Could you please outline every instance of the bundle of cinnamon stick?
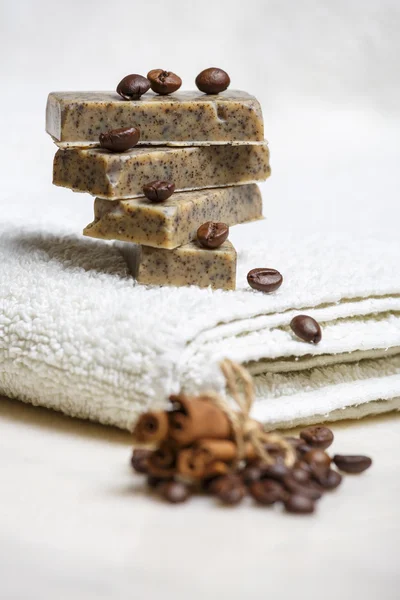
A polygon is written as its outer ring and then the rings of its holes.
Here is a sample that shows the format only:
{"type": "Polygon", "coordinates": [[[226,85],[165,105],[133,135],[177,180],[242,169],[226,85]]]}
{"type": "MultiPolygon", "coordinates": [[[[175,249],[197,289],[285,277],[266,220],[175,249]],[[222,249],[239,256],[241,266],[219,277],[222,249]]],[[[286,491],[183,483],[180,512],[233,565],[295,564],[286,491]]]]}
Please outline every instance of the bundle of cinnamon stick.
{"type": "Polygon", "coordinates": [[[229,361],[224,361],[221,366],[227,380],[227,387],[239,410],[234,412],[223,399],[214,393],[191,397],[184,394],[170,396],[170,410],[155,412],[147,412],[138,419],[133,433],[135,444],[143,447],[134,449],[131,461],[134,471],[147,475],[147,482],[150,487],[157,490],[170,502],[177,503],[185,501],[195,491],[205,491],[213,493],[226,504],[237,504],[249,493],[259,504],[270,505],[282,502],[288,512],[306,514],[314,512],[316,501],[327,491],[335,488],[341,483],[342,477],[332,466],[333,462],[341,471],[353,473],[361,472],[371,465],[371,458],[364,456],[351,456],[335,455],[332,459],[326,451],[333,441],[334,437],[330,429],[323,426],[308,427],[300,432],[300,437],[285,437],[279,434],[265,432],[260,424],[249,417],[254,397],[253,383],[249,374],[244,368],[229,361]],[[237,377],[241,382],[241,389],[237,384],[237,377]]]}
{"type": "MultiPolygon", "coordinates": [[[[213,399],[206,396],[190,397],[182,394],[170,397],[171,411],[149,412],[142,415],[137,422],[133,435],[136,443],[153,445],[153,449],[147,457],[147,470],[150,475],[160,478],[168,478],[172,476],[198,481],[229,472],[238,457],[238,450],[231,424],[226,413],[214,403],[213,399]]],[[[257,454],[249,442],[246,446],[245,459],[255,459],[257,454]]]]}

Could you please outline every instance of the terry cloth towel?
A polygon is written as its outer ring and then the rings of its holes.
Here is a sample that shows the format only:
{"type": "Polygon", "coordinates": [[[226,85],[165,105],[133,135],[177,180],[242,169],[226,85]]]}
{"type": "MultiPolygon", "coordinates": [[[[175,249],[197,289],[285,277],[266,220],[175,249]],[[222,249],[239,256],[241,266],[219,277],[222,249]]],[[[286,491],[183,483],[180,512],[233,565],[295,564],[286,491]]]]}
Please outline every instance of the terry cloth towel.
{"type": "Polygon", "coordinates": [[[103,243],[77,236],[3,227],[0,238],[0,394],[59,410],[67,414],[131,429],[138,414],[150,407],[161,407],[171,393],[223,387],[223,380],[217,363],[226,357],[246,364],[255,376],[257,396],[253,415],[274,428],[364,415],[400,409],[400,243],[336,236],[292,236],[259,228],[257,239],[249,228],[239,237],[239,228],[231,234],[238,253],[238,290],[230,292],[191,288],[148,287],[135,284],[118,244],[103,243]],[[246,272],[261,265],[280,269],[285,281],[277,292],[267,295],[248,288],[246,272]],[[322,342],[314,347],[296,338],[288,327],[292,317],[303,312],[317,319],[323,330],[322,342]]]}

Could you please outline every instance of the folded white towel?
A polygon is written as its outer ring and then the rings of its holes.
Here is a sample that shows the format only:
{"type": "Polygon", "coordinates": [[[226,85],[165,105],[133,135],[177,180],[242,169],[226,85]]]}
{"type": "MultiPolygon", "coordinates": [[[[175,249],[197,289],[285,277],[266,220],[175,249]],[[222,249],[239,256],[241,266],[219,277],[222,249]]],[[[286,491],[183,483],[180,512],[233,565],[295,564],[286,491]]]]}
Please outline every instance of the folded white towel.
{"type": "Polygon", "coordinates": [[[271,427],[357,416],[400,408],[400,243],[353,237],[271,233],[267,224],[258,227],[242,226],[240,238],[234,227],[231,237],[238,251],[238,289],[234,293],[194,288],[145,287],[134,284],[119,246],[74,236],[3,227],[0,238],[0,393],[81,417],[130,429],[140,410],[163,404],[168,396],[182,388],[190,392],[209,387],[221,389],[223,382],[217,363],[225,357],[245,363],[256,376],[257,400],[253,416],[269,423],[271,427]],[[249,269],[262,266],[275,267],[284,274],[284,283],[278,291],[268,296],[250,289],[245,279],[249,269]],[[288,325],[294,314],[305,313],[319,320],[323,331],[322,341],[316,347],[295,338],[288,325]]]}

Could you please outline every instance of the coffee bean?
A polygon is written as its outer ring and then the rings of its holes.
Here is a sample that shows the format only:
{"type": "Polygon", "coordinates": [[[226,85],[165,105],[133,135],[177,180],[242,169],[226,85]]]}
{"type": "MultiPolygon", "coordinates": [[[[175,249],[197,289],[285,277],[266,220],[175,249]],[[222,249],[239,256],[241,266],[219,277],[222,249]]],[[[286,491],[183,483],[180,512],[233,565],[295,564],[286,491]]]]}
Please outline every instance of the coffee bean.
{"type": "MultiPolygon", "coordinates": [[[[228,475],[223,475],[219,474],[217,475],[213,475],[204,479],[200,481],[200,486],[203,491],[207,493],[215,494],[218,487],[218,482],[222,479],[228,475]]],[[[239,481],[241,482],[240,478],[239,481]]]]}
{"type": "Polygon", "coordinates": [[[147,75],[152,90],[156,93],[160,95],[167,95],[172,93],[178,90],[182,86],[182,81],[180,77],[175,74],[171,72],[160,69],[155,69],[150,71],[147,75]]]}
{"type": "Polygon", "coordinates": [[[213,479],[210,483],[208,487],[209,491],[213,494],[218,494],[220,490],[226,487],[232,486],[236,485],[239,486],[243,484],[242,478],[236,473],[231,473],[219,476],[213,479]]]}
{"type": "MultiPolygon", "coordinates": [[[[268,442],[263,444],[263,448],[272,460],[274,460],[273,464],[276,465],[277,464],[285,466],[284,461],[286,454],[285,450],[280,444],[268,442]]],[[[262,471],[269,468],[271,465],[267,464],[263,459],[257,458],[252,460],[248,459],[247,464],[255,465],[259,467],[262,471]]]]}
{"type": "Polygon", "coordinates": [[[328,490],[334,489],[338,487],[342,481],[342,476],[336,470],[330,469],[327,474],[321,475],[322,476],[314,475],[317,482],[324,488],[328,490]]]}
{"type": "Polygon", "coordinates": [[[162,484],[166,483],[166,481],[171,479],[172,478],[168,478],[166,479],[151,475],[148,475],[147,480],[147,485],[152,488],[156,488],[158,487],[162,484]]]}
{"type": "Polygon", "coordinates": [[[306,428],[300,432],[300,436],[306,443],[314,448],[326,449],[332,444],[334,437],[333,432],[329,428],[322,426],[311,426],[306,428]]]}
{"type": "Polygon", "coordinates": [[[190,496],[191,492],[188,486],[181,482],[175,481],[171,481],[163,484],[160,488],[163,497],[171,503],[181,503],[186,501],[190,496]]]}
{"type": "Polygon", "coordinates": [[[154,181],[150,183],[143,186],[143,192],[146,197],[153,202],[162,202],[168,199],[173,193],[175,189],[175,184],[171,182],[167,181],[154,181]]]}
{"type": "Polygon", "coordinates": [[[309,464],[312,476],[318,481],[321,479],[326,477],[330,468],[331,459],[328,454],[321,449],[312,449],[303,456],[303,461],[309,464]]]}
{"type": "Polygon", "coordinates": [[[331,458],[327,453],[320,449],[315,448],[311,450],[304,455],[303,459],[306,463],[310,464],[313,470],[316,469],[320,470],[320,472],[327,472],[330,466],[331,462],[331,458]]]}
{"type": "Polygon", "coordinates": [[[278,462],[278,461],[271,465],[266,465],[262,466],[261,471],[261,479],[274,479],[278,481],[282,479],[290,473],[290,469],[282,462],[278,462]]]}
{"type": "Polygon", "coordinates": [[[261,481],[256,481],[251,484],[249,488],[250,493],[255,500],[259,503],[265,505],[271,505],[286,498],[286,494],[284,489],[282,485],[276,481],[270,480],[263,480],[261,481]]]}
{"type": "Polygon", "coordinates": [[[298,468],[293,468],[290,473],[290,475],[297,483],[304,484],[308,482],[309,482],[311,476],[310,472],[304,469],[300,468],[296,467],[298,468]]]}
{"type": "Polygon", "coordinates": [[[274,291],[278,289],[281,285],[283,281],[283,277],[277,270],[270,268],[255,268],[250,271],[247,275],[247,279],[248,283],[252,288],[262,292],[269,293],[274,291]]]}
{"type": "Polygon", "coordinates": [[[364,471],[370,467],[372,463],[372,459],[367,456],[359,455],[336,455],[333,457],[333,461],[338,468],[342,471],[348,473],[360,473],[364,471]]]}
{"type": "Polygon", "coordinates": [[[317,321],[310,317],[306,315],[299,315],[294,317],[290,323],[290,326],[292,330],[298,337],[304,341],[316,344],[320,342],[322,337],[321,329],[317,321]]]}
{"type": "Polygon", "coordinates": [[[285,504],[285,508],[287,512],[299,514],[308,514],[313,513],[315,509],[315,505],[311,498],[306,497],[298,494],[293,494],[286,500],[285,504]]]}
{"type": "Polygon", "coordinates": [[[294,494],[299,494],[304,496],[313,500],[317,500],[321,498],[322,494],[317,484],[310,481],[306,483],[302,484],[297,482],[290,474],[283,479],[283,483],[286,489],[290,492],[294,494]]]}
{"type": "Polygon", "coordinates": [[[254,465],[248,465],[250,466],[246,466],[242,473],[243,482],[247,485],[249,485],[259,480],[261,476],[261,470],[258,466],[254,465]]]}
{"type": "Polygon", "coordinates": [[[123,152],[137,145],[140,138],[140,130],[134,126],[129,128],[123,128],[111,130],[105,133],[100,134],[99,139],[101,148],[103,148],[113,152],[123,152]]]}
{"type": "Polygon", "coordinates": [[[137,100],[144,94],[148,91],[150,87],[150,83],[148,79],[140,75],[136,74],[131,74],[123,78],[118,85],[116,90],[119,95],[126,100],[137,100]]]}
{"type": "Polygon", "coordinates": [[[285,440],[290,444],[294,447],[293,448],[297,450],[298,447],[303,445],[304,443],[304,441],[300,438],[295,437],[291,436],[285,436],[285,440]]]}
{"type": "Polygon", "coordinates": [[[204,247],[210,249],[215,249],[221,246],[225,242],[228,237],[229,233],[229,227],[225,223],[215,222],[206,222],[198,228],[197,233],[197,238],[200,244],[204,247]]]}
{"type": "Polygon", "coordinates": [[[297,460],[294,465],[293,468],[305,470],[304,471],[310,475],[312,474],[312,470],[311,465],[302,460],[297,460]]]}
{"type": "Polygon", "coordinates": [[[217,94],[225,90],[229,87],[230,83],[230,79],[228,74],[221,69],[217,68],[209,68],[202,71],[196,78],[195,83],[199,90],[207,94],[217,94]]]}
{"type": "Polygon", "coordinates": [[[132,454],[131,461],[131,465],[136,472],[143,474],[147,474],[148,470],[148,460],[152,453],[152,450],[143,449],[137,448],[139,449],[134,449],[132,454]]]}
{"type": "Polygon", "coordinates": [[[233,505],[237,504],[242,501],[242,500],[246,494],[246,489],[240,477],[232,475],[225,476],[217,483],[212,487],[213,493],[215,493],[222,502],[226,504],[233,505]]]}
{"type": "Polygon", "coordinates": [[[296,451],[299,457],[300,456],[301,457],[312,449],[312,447],[304,442],[304,440],[301,440],[301,443],[297,445],[296,451]]]}
{"type": "Polygon", "coordinates": [[[286,453],[284,449],[283,449],[281,445],[274,443],[268,442],[263,445],[264,449],[271,457],[275,458],[278,462],[285,457],[286,453]]]}
{"type": "Polygon", "coordinates": [[[242,485],[238,486],[227,488],[229,487],[223,487],[217,495],[218,497],[224,504],[233,505],[239,504],[243,499],[246,494],[246,488],[242,485]]]}

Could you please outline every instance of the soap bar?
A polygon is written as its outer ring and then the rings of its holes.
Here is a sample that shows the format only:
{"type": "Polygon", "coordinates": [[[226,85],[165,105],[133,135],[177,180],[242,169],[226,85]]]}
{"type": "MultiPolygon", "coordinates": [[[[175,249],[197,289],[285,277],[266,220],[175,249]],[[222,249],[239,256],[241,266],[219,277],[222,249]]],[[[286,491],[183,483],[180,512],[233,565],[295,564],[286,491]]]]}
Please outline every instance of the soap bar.
{"type": "Polygon", "coordinates": [[[94,204],[95,220],[84,229],[84,235],[102,239],[113,239],[141,244],[154,247],[172,249],[185,244],[196,238],[197,229],[207,221],[223,222],[230,226],[241,223],[262,218],[262,200],[260,190],[256,184],[176,193],[163,203],[153,203],[145,198],[117,201],[113,201],[97,198],[94,204]]]}
{"type": "Polygon", "coordinates": [[[53,169],[53,184],[92,194],[107,199],[122,199],[143,196],[142,189],[144,185],[156,180],[166,180],[174,182],[177,191],[249,183],[265,180],[270,174],[268,145],[245,145],[233,147],[229,145],[163,148],[145,147],[137,148],[121,153],[113,153],[99,148],[79,149],[59,149],[55,155],[53,169]]]}
{"type": "Polygon", "coordinates": [[[242,91],[227,91],[217,95],[205,95],[198,91],[177,92],[171,95],[161,96],[150,93],[143,95],[139,101],[124,101],[116,92],[54,92],[49,94],[46,111],[46,130],[59,146],[89,146],[98,145],[100,134],[112,129],[135,126],[140,128],[141,134],[140,143],[165,145],[172,144],[201,144],[262,142],[264,137],[262,112],[259,102],[252,96],[242,91]]]}
{"type": "Polygon", "coordinates": [[[195,285],[199,287],[210,287],[217,289],[234,290],[236,281],[236,252],[231,242],[227,240],[219,248],[211,250],[202,248],[197,241],[193,241],[186,245],[170,250],[142,246],[138,259],[137,282],[145,284],[180,286],[195,285]]]}

